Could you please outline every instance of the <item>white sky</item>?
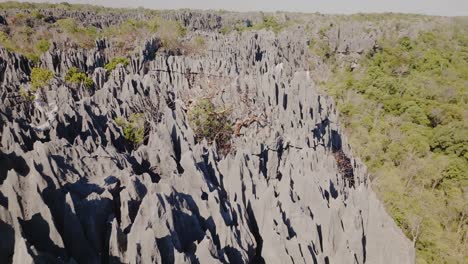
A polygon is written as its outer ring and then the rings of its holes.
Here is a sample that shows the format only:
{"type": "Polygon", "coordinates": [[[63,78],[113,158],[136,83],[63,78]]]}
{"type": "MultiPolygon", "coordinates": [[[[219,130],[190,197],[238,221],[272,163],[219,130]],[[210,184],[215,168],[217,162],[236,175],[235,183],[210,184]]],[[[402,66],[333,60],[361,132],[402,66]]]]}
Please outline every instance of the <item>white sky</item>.
{"type": "MultiPolygon", "coordinates": [[[[372,12],[390,12],[413,13],[450,16],[468,16],[468,0],[68,0],[69,3],[85,3],[115,7],[145,7],[155,9],[175,9],[182,8],[205,9],[220,9],[236,11],[289,11],[310,12],[333,13],[352,13],[363,12],[367,13],[372,12]]],[[[29,2],[62,2],[66,0],[51,0],[47,1],[37,0],[29,0],[29,2]]],[[[1,3],[6,0],[0,0],[1,3]]]]}

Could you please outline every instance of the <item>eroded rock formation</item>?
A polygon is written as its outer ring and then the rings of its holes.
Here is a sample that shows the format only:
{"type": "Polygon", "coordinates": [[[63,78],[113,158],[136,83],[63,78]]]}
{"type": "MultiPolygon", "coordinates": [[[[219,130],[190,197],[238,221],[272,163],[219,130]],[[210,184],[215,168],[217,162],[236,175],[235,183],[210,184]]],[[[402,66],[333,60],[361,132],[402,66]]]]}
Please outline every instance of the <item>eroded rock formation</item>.
{"type": "MultiPolygon", "coordinates": [[[[307,39],[297,28],[276,34],[265,31],[221,35],[212,30],[220,27],[221,18],[214,15],[181,13],[175,17],[205,35],[209,48],[202,54],[174,56],[159,51],[161,44],[158,38],[148,39],[127,67],[119,66],[109,74],[102,68],[109,59],[108,46],[100,41],[93,50],[63,50],[53,47],[41,57],[40,64],[55,72],[57,77],[49,89],[43,91],[43,102],[56,104],[58,110],[49,130],[37,131],[34,127],[48,121],[48,115],[17,95],[21,85],[27,85],[32,64],[27,59],[0,48],[0,134],[0,263],[413,263],[414,251],[411,243],[397,227],[369,187],[365,167],[352,154],[341,131],[333,101],[319,93],[308,69],[307,39]],[[233,122],[255,116],[259,120],[242,127],[232,138],[230,154],[222,155],[214,144],[196,140],[187,120],[188,101],[207,95],[217,104],[230,109],[233,122]],[[118,116],[126,117],[135,112],[151,113],[143,143],[136,148],[126,140],[114,120],[118,116]],[[93,75],[94,89],[71,88],[60,79],[72,65],[93,75]],[[334,151],[339,151],[349,167],[345,176],[334,151]]],[[[87,14],[75,14],[81,18],[87,14]]]]}

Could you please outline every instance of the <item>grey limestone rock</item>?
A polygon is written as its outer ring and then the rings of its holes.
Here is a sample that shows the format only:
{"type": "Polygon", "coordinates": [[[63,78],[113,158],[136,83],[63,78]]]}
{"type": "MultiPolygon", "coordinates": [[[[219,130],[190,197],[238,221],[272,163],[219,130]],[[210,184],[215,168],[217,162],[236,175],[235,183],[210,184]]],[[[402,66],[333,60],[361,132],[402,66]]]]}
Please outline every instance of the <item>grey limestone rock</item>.
{"type": "MultiPolygon", "coordinates": [[[[109,73],[101,67],[110,59],[105,41],[97,41],[97,48],[89,50],[63,50],[53,47],[42,56],[40,64],[63,77],[69,67],[78,67],[92,75],[95,86],[91,90],[73,89],[63,82],[54,83],[43,95],[44,103],[57,105],[48,130],[33,129],[29,124],[41,124],[48,119],[48,111],[40,111],[12,94],[18,94],[20,84],[29,81],[30,64],[25,58],[0,48],[0,135],[0,263],[414,263],[413,245],[398,228],[370,188],[365,167],[352,153],[342,132],[334,105],[329,97],[319,92],[308,68],[306,36],[297,28],[276,34],[266,31],[221,35],[216,32],[222,26],[222,17],[216,14],[180,11],[166,14],[170,18],[180,20],[190,28],[206,32],[209,49],[201,55],[174,56],[160,51],[161,43],[156,37],[147,40],[128,66],[120,65],[109,73]],[[216,105],[230,107],[233,122],[254,115],[262,120],[241,129],[240,135],[231,137],[231,152],[223,156],[216,145],[196,139],[187,119],[188,101],[209,94],[216,105]],[[142,112],[148,119],[145,140],[136,148],[126,140],[114,118],[142,112]],[[351,171],[345,175],[335,157],[338,151],[347,157],[351,171]]],[[[56,17],[70,16],[102,25],[114,23],[107,15],[53,10],[49,15],[56,17]]],[[[372,47],[375,40],[369,37],[345,44],[341,39],[332,41],[338,51],[358,52],[372,47]]],[[[340,36],[354,36],[352,29],[346,29],[340,36]]],[[[245,14],[245,21],[255,21],[255,15],[245,14]]]]}

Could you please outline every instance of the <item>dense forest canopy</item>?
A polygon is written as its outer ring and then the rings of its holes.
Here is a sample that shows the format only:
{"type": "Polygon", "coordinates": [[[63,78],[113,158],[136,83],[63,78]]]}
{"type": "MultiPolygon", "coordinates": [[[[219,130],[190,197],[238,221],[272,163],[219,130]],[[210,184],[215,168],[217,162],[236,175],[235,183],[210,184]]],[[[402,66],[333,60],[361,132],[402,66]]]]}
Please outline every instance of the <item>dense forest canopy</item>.
{"type": "Polygon", "coordinates": [[[448,25],[433,31],[421,32],[415,37],[399,37],[396,33],[380,40],[378,49],[365,55],[359,62],[360,67],[356,69],[336,69],[336,73],[325,86],[327,91],[335,98],[340,110],[342,121],[345,125],[354,149],[370,168],[375,188],[398,224],[415,243],[420,263],[461,263],[467,260],[466,256],[468,241],[467,233],[468,209],[467,196],[468,178],[468,88],[468,31],[466,20],[461,18],[448,25]]]}

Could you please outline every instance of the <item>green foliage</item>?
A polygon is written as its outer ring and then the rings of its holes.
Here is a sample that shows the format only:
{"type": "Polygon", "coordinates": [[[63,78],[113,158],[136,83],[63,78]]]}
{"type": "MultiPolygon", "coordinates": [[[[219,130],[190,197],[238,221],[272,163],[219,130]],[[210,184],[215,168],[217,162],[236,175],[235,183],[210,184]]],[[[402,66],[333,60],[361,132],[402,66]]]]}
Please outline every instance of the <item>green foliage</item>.
{"type": "Polygon", "coordinates": [[[78,32],[79,28],[78,24],[76,22],[73,18],[69,18],[65,19],[61,19],[56,22],[57,25],[64,31],[71,34],[76,33],[78,32]]]}
{"type": "Polygon", "coordinates": [[[329,58],[331,55],[331,50],[329,45],[327,41],[323,39],[311,39],[309,42],[309,51],[313,54],[325,59],[329,58]]]}
{"type": "Polygon", "coordinates": [[[119,48],[121,55],[125,55],[129,52],[132,52],[135,48],[137,43],[136,40],[143,39],[155,34],[161,39],[163,45],[166,49],[173,50],[181,47],[181,38],[186,35],[187,30],[179,21],[166,20],[158,16],[157,16],[149,20],[129,20],[125,21],[119,25],[117,25],[102,29],[97,33],[98,37],[105,37],[111,41],[114,45],[119,48]]]}
{"type": "Polygon", "coordinates": [[[71,84],[82,85],[87,88],[89,89],[90,88],[94,85],[93,80],[80,70],[77,68],[73,67],[71,68],[70,68],[65,77],[66,82],[71,84]]]}
{"type": "Polygon", "coordinates": [[[468,123],[463,121],[455,122],[446,125],[438,126],[434,128],[434,132],[432,136],[431,147],[434,152],[440,152],[450,154],[454,154],[460,157],[464,157],[468,162],[468,123]]]}
{"type": "Polygon", "coordinates": [[[44,15],[40,12],[36,10],[35,10],[31,12],[31,17],[32,17],[36,19],[43,19],[44,17],[44,15]]]}
{"type": "Polygon", "coordinates": [[[225,25],[220,29],[220,33],[224,35],[226,35],[230,33],[231,31],[232,33],[232,29],[229,27],[225,25]]]}
{"type": "Polygon", "coordinates": [[[91,26],[85,27],[80,25],[72,18],[65,19],[60,19],[55,23],[62,32],[67,35],[72,39],[74,43],[83,48],[90,48],[94,47],[95,43],[95,39],[99,36],[97,28],[91,26]]]}
{"type": "Polygon", "coordinates": [[[42,30],[35,30],[34,28],[30,27],[33,20],[30,16],[35,16],[33,11],[31,15],[19,12],[11,19],[13,22],[9,24],[7,29],[4,31],[0,31],[0,45],[7,49],[10,52],[14,52],[23,55],[36,64],[38,63],[40,55],[46,51],[50,45],[46,39],[50,38],[50,33],[42,30]]]}
{"type": "Polygon", "coordinates": [[[202,36],[198,36],[196,37],[195,37],[194,41],[197,46],[199,47],[203,47],[206,45],[206,41],[205,38],[201,37],[202,36]]]}
{"type": "Polygon", "coordinates": [[[32,69],[31,74],[31,83],[33,90],[34,91],[40,88],[42,88],[50,84],[48,83],[53,79],[54,75],[55,74],[51,71],[46,69],[36,67],[32,69]]]}
{"type": "Polygon", "coordinates": [[[222,149],[228,148],[229,142],[233,131],[229,121],[228,111],[226,109],[222,110],[216,109],[213,103],[208,99],[199,99],[196,103],[190,110],[188,114],[188,118],[190,125],[198,139],[206,138],[209,143],[216,142],[218,146],[222,149]]]}
{"type": "Polygon", "coordinates": [[[255,30],[259,30],[263,29],[270,30],[276,33],[278,33],[282,31],[287,25],[286,23],[280,23],[275,16],[264,16],[261,22],[254,25],[253,25],[252,29],[255,30]]]}
{"type": "Polygon", "coordinates": [[[162,41],[164,47],[170,50],[174,50],[180,47],[180,39],[186,35],[187,30],[181,23],[177,21],[173,21],[165,20],[160,19],[158,28],[157,33],[160,37],[162,41]]]}
{"type": "Polygon", "coordinates": [[[11,52],[15,51],[16,49],[16,45],[11,41],[9,37],[5,32],[1,31],[0,32],[0,45],[1,45],[6,49],[11,52]]]}
{"type": "Polygon", "coordinates": [[[238,20],[233,23],[231,23],[224,25],[223,26],[220,30],[220,33],[224,35],[226,35],[234,31],[238,32],[242,32],[248,30],[252,30],[253,28],[251,23],[250,20],[238,20]]]}
{"type": "Polygon", "coordinates": [[[309,41],[309,46],[308,44],[309,51],[310,53],[315,55],[330,63],[333,63],[334,59],[334,54],[331,49],[327,36],[327,34],[331,27],[331,25],[327,25],[319,29],[317,33],[319,37],[312,37],[309,41]]]}
{"type": "MultiPolygon", "coordinates": [[[[23,55],[33,62],[38,63],[40,55],[49,49],[50,43],[46,40],[41,40],[37,42],[35,46],[31,47],[22,48],[21,45],[26,44],[23,42],[29,42],[25,36],[26,40],[17,39],[13,39],[8,35],[0,30],[0,44],[10,52],[15,52],[19,53],[23,55]],[[22,41],[22,43],[18,43],[18,41],[22,41]]],[[[21,34],[27,34],[22,32],[21,34]]]]}
{"type": "Polygon", "coordinates": [[[50,46],[50,45],[49,41],[45,40],[40,40],[36,45],[36,49],[42,53],[43,53],[49,50],[50,46]]]}
{"type": "MultiPolygon", "coordinates": [[[[466,250],[468,243],[465,236],[468,232],[466,215],[468,210],[464,196],[468,185],[468,130],[466,85],[468,81],[468,45],[465,37],[468,33],[466,25],[456,24],[449,28],[445,28],[432,32],[424,32],[413,38],[405,37],[398,39],[382,39],[379,43],[380,49],[374,54],[361,59],[359,69],[352,72],[341,70],[326,84],[326,89],[336,100],[353,148],[361,156],[376,179],[373,183],[379,195],[385,202],[386,208],[410,239],[416,239],[417,263],[466,263],[466,250]],[[419,226],[420,234],[417,238],[412,237],[419,226]]],[[[315,42],[310,49],[315,48],[315,42]]]]}
{"type": "Polygon", "coordinates": [[[118,64],[123,64],[121,65],[127,66],[130,62],[128,58],[121,57],[117,57],[112,59],[111,60],[108,64],[105,65],[105,69],[108,71],[112,71],[112,70],[116,69],[116,68],[118,64]]]}
{"type": "Polygon", "coordinates": [[[33,3],[23,2],[8,1],[0,3],[0,9],[21,9],[28,9],[35,8],[35,4],[33,3]]]}
{"type": "Polygon", "coordinates": [[[220,29],[220,33],[225,35],[230,33],[234,31],[239,32],[243,32],[249,30],[260,30],[264,29],[266,30],[270,30],[276,33],[280,32],[286,28],[291,25],[292,21],[286,22],[281,22],[274,16],[263,16],[262,21],[253,25],[251,23],[249,20],[238,20],[233,23],[224,26],[220,29]]]}
{"type": "Polygon", "coordinates": [[[24,54],[27,58],[35,64],[37,64],[39,62],[40,56],[38,54],[34,53],[26,53],[28,54],[24,54]]]}
{"type": "Polygon", "coordinates": [[[122,128],[124,133],[124,137],[135,145],[137,145],[141,144],[144,140],[144,131],[145,133],[144,124],[145,122],[143,114],[133,114],[129,117],[128,121],[121,117],[119,117],[114,120],[118,126],[122,128]]]}
{"type": "Polygon", "coordinates": [[[325,26],[319,29],[318,34],[320,39],[324,39],[327,35],[327,34],[331,28],[331,27],[332,26],[328,25],[326,26],[325,26]]]}
{"type": "MultiPolygon", "coordinates": [[[[7,1],[5,2],[0,2],[0,10],[13,9],[18,10],[22,10],[26,11],[47,9],[52,8],[56,9],[73,10],[79,10],[85,12],[91,12],[100,13],[104,12],[111,13],[119,13],[128,12],[134,10],[124,9],[108,8],[106,7],[88,4],[71,4],[67,2],[61,2],[57,4],[49,3],[39,3],[23,2],[7,1]]],[[[139,14],[154,15],[158,14],[158,10],[135,9],[139,14]]]]}
{"type": "Polygon", "coordinates": [[[19,93],[20,97],[21,97],[26,101],[30,102],[34,100],[35,98],[35,96],[29,91],[23,87],[21,86],[19,90],[19,93]]]}
{"type": "Polygon", "coordinates": [[[141,41],[156,33],[166,49],[173,51],[184,50],[183,38],[186,34],[188,29],[180,22],[161,18],[158,11],[146,10],[138,10],[141,19],[129,19],[120,23],[100,28],[93,26],[85,26],[85,21],[79,21],[73,18],[60,19],[54,24],[45,23],[43,20],[46,8],[52,8],[70,10],[81,10],[81,12],[104,12],[119,14],[123,13],[134,14],[137,10],[109,9],[90,5],[38,4],[12,3],[0,3],[1,9],[16,9],[14,15],[8,17],[10,23],[5,31],[1,33],[0,44],[9,50],[29,57],[32,61],[36,62],[46,46],[35,46],[38,41],[51,39],[61,48],[75,48],[79,47],[87,49],[95,48],[97,39],[106,38],[113,48],[116,56],[125,56],[134,51],[141,45],[141,41]],[[146,17],[153,17],[147,20],[146,17]]]}

